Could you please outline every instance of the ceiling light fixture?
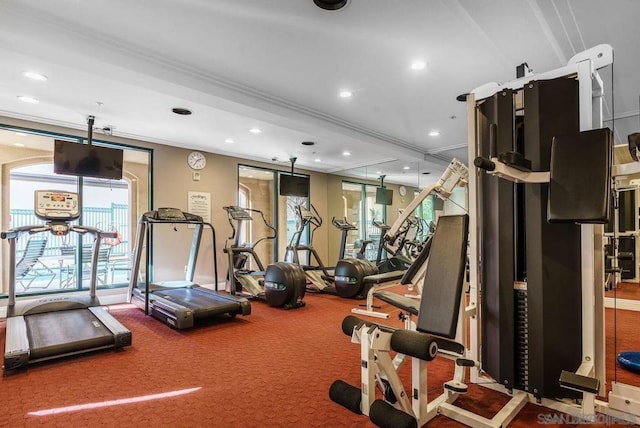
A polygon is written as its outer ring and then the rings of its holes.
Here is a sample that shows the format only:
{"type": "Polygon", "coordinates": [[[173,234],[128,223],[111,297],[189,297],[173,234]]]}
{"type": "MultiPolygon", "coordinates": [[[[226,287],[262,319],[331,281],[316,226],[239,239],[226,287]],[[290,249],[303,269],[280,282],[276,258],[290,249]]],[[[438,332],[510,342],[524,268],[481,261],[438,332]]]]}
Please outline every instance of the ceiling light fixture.
{"type": "Polygon", "coordinates": [[[316,158],[315,157],[314,162],[321,162],[321,159],[320,158],[316,158]]]}
{"type": "Polygon", "coordinates": [[[192,111],[188,109],[184,108],[172,108],[172,112],[178,115],[191,115],[192,113],[192,111]]]}
{"type": "Polygon", "coordinates": [[[30,103],[35,104],[39,103],[39,100],[36,98],[29,96],[18,96],[17,98],[21,101],[26,103],[30,103]]]}
{"type": "Polygon", "coordinates": [[[27,134],[23,132],[15,132],[15,135],[18,136],[23,137],[27,136],[27,134]]]}
{"type": "Polygon", "coordinates": [[[48,77],[44,75],[34,71],[24,71],[22,74],[23,76],[33,80],[40,81],[47,81],[48,77]]]}
{"type": "Polygon", "coordinates": [[[417,61],[412,62],[410,66],[411,70],[418,71],[422,70],[426,68],[426,62],[421,60],[417,60],[417,61]]]}
{"type": "Polygon", "coordinates": [[[344,156],[350,156],[351,154],[351,152],[349,151],[343,151],[342,154],[344,156]]]}
{"type": "Polygon", "coordinates": [[[226,138],[224,141],[225,144],[233,144],[234,142],[234,140],[230,138],[226,138]]]}
{"type": "Polygon", "coordinates": [[[353,96],[353,92],[349,90],[343,90],[339,92],[339,97],[345,99],[351,98],[353,96]]]}
{"type": "Polygon", "coordinates": [[[433,131],[430,131],[428,135],[432,137],[435,137],[440,135],[440,132],[436,130],[431,130],[433,131]]]}
{"type": "Polygon", "coordinates": [[[382,174],[382,171],[376,171],[377,176],[378,175],[382,174]]]}
{"type": "Polygon", "coordinates": [[[403,170],[410,170],[411,169],[410,166],[405,166],[404,165],[403,170]]]}
{"type": "Polygon", "coordinates": [[[313,0],[314,4],[320,8],[326,10],[334,11],[343,8],[348,2],[348,0],[313,0]]]}
{"type": "Polygon", "coordinates": [[[253,134],[257,134],[256,135],[261,133],[263,131],[259,128],[255,127],[252,128],[248,131],[253,134]]]}

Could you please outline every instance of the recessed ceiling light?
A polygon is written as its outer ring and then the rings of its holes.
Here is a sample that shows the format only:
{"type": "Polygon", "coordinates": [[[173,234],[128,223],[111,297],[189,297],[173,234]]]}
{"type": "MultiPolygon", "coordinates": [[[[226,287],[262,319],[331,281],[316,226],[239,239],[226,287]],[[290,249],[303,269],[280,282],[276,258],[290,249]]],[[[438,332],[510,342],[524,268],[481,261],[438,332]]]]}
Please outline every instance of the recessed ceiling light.
{"type": "Polygon", "coordinates": [[[191,115],[192,113],[192,111],[188,109],[184,108],[172,108],[172,112],[178,115],[191,115]]]}
{"type": "Polygon", "coordinates": [[[376,171],[377,176],[378,175],[382,174],[382,171],[376,171]]]}
{"type": "Polygon", "coordinates": [[[259,128],[255,127],[252,128],[248,131],[253,134],[259,134],[263,131],[259,128]]]}
{"type": "Polygon", "coordinates": [[[349,151],[343,151],[342,154],[344,156],[350,156],[351,154],[351,152],[349,151]]]}
{"type": "Polygon", "coordinates": [[[22,143],[14,143],[14,146],[20,147],[24,147],[24,144],[22,143]]]}
{"type": "Polygon", "coordinates": [[[439,136],[440,134],[440,132],[436,130],[431,130],[433,131],[430,131],[428,135],[432,137],[439,136]]]}
{"type": "Polygon", "coordinates": [[[410,66],[411,69],[415,71],[417,71],[425,69],[426,65],[426,62],[421,60],[417,60],[413,62],[412,62],[410,66]]]}
{"type": "Polygon", "coordinates": [[[410,170],[411,169],[410,166],[405,166],[404,165],[403,170],[410,170]]]}
{"type": "Polygon", "coordinates": [[[26,103],[30,103],[35,104],[39,103],[39,100],[33,97],[27,96],[18,96],[17,98],[21,101],[26,103]]]}
{"type": "Polygon", "coordinates": [[[351,98],[353,96],[353,92],[349,90],[343,90],[339,92],[339,97],[347,99],[347,98],[351,98]]]}
{"type": "Polygon", "coordinates": [[[234,140],[230,138],[226,138],[224,141],[225,144],[233,144],[234,142],[234,140]]]}
{"type": "Polygon", "coordinates": [[[23,137],[27,136],[27,134],[22,132],[15,132],[15,135],[18,136],[23,137]]]}
{"type": "Polygon", "coordinates": [[[321,159],[319,158],[315,158],[314,161],[317,162],[321,162],[321,159]]]}
{"type": "Polygon", "coordinates": [[[334,11],[342,8],[347,4],[348,0],[313,0],[316,6],[325,10],[334,11]]]}
{"type": "Polygon", "coordinates": [[[48,77],[44,75],[34,71],[24,71],[22,74],[23,76],[33,80],[40,81],[44,81],[48,80],[48,77]]]}

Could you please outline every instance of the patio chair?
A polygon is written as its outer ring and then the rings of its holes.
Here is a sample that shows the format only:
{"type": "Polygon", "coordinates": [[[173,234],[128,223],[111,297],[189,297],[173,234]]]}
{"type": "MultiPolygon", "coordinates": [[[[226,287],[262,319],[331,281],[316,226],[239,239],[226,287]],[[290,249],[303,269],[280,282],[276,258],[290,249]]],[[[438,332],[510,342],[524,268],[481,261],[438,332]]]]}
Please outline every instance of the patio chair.
{"type": "Polygon", "coordinates": [[[22,286],[25,291],[31,288],[39,288],[43,289],[48,288],[55,277],[56,273],[43,263],[40,259],[43,255],[47,244],[47,239],[28,239],[26,247],[22,256],[15,266],[15,281],[22,286]],[[47,282],[45,286],[35,285],[40,283],[39,278],[47,282]]]}
{"type": "MultiPolygon", "coordinates": [[[[109,260],[110,256],[111,248],[110,246],[101,246],[98,253],[96,277],[98,284],[106,284],[110,264],[109,260]]],[[[84,280],[89,280],[91,273],[91,264],[93,253],[93,245],[83,245],[82,250],[82,254],[83,266],[82,271],[84,280]]],[[[76,271],[76,265],[71,265],[67,267],[67,274],[66,287],[74,286],[76,281],[75,275],[76,271]]],[[[61,250],[62,254],[66,256],[75,255],[76,247],[62,247],[61,250]]]]}

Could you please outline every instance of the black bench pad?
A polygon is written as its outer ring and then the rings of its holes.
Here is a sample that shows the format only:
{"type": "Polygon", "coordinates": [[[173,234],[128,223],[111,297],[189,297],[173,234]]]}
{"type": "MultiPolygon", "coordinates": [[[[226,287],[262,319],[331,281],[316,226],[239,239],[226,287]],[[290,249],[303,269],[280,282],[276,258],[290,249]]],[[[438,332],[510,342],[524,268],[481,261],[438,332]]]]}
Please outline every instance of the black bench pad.
{"type": "Polygon", "coordinates": [[[362,279],[365,284],[378,284],[398,280],[404,275],[405,271],[392,271],[388,272],[382,273],[367,276],[362,279]]]}
{"type": "Polygon", "coordinates": [[[373,296],[381,300],[409,313],[413,315],[418,315],[419,310],[420,300],[404,296],[388,291],[379,291],[373,293],[373,296]]]}

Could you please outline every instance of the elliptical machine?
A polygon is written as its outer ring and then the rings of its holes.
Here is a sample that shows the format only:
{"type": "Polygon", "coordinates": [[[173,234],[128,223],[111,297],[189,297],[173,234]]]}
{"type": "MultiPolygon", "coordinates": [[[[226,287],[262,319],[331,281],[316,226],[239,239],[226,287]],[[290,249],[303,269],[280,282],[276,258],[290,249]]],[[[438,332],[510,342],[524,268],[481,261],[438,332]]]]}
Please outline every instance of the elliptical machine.
{"type": "Polygon", "coordinates": [[[286,248],[285,261],[301,266],[304,270],[309,291],[330,293],[335,295],[335,289],[332,284],[333,280],[333,276],[331,272],[335,268],[325,266],[319,255],[312,244],[315,231],[322,225],[323,221],[316,208],[310,203],[310,211],[299,205],[295,206],[297,221],[297,227],[286,248]],[[305,230],[309,226],[310,239],[308,244],[301,244],[300,242],[305,230]],[[302,265],[300,262],[299,252],[307,252],[309,265],[302,265]],[[316,264],[311,264],[313,260],[316,264]]]}
{"type": "Polygon", "coordinates": [[[306,290],[305,285],[306,281],[304,272],[300,266],[288,263],[275,263],[268,266],[266,270],[255,249],[260,242],[276,239],[277,231],[267,220],[263,212],[259,210],[234,206],[227,206],[222,208],[227,212],[229,223],[232,229],[232,233],[225,243],[224,251],[228,256],[228,281],[231,294],[236,295],[241,295],[247,298],[257,298],[265,301],[271,306],[291,309],[304,306],[303,298],[306,290]],[[245,222],[254,220],[250,213],[259,214],[264,224],[271,232],[268,236],[262,237],[254,243],[239,243],[240,236],[239,232],[245,222]],[[248,269],[249,258],[253,259],[258,269],[254,270],[248,269]]]}

